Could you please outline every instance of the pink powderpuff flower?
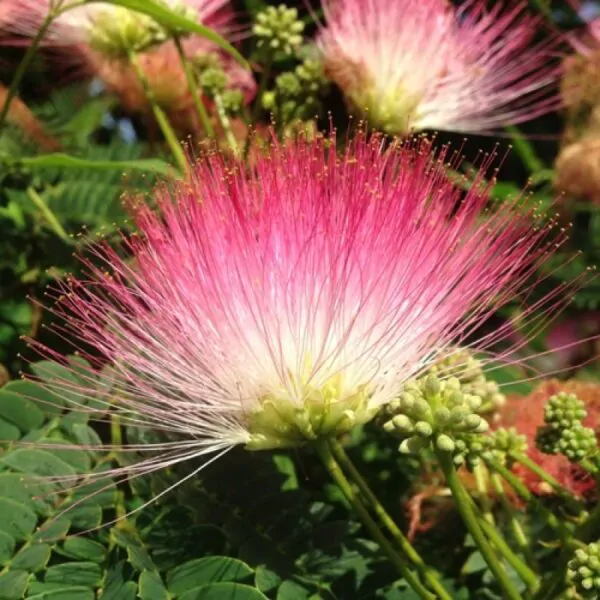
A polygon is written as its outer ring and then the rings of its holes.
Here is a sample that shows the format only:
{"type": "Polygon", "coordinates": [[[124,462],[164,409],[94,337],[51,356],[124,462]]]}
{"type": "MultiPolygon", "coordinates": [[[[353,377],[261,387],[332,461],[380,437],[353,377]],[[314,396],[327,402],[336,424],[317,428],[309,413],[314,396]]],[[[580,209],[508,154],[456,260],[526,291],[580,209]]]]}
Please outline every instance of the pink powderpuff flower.
{"type": "Polygon", "coordinates": [[[325,25],[318,35],[317,42],[328,74],[344,93],[351,107],[378,129],[394,134],[426,129],[484,133],[512,124],[532,119],[556,108],[560,104],[554,86],[559,72],[553,57],[554,40],[535,43],[540,18],[524,14],[523,4],[506,7],[498,1],[488,12],[484,0],[468,0],[456,9],[448,0],[324,0],[325,25]]]}
{"type": "MultiPolygon", "coordinates": [[[[34,36],[51,10],[59,5],[61,10],[51,23],[41,43],[48,46],[63,47],[83,45],[102,51],[110,47],[110,36],[122,35],[122,39],[132,42],[145,33],[150,33],[149,28],[154,27],[156,34],[158,29],[157,25],[150,17],[115,4],[96,2],[88,3],[68,9],[71,0],[63,0],[58,3],[54,0],[8,0],[13,3],[10,20],[4,25],[6,31],[28,37],[34,36]]],[[[161,0],[165,6],[189,18],[210,26],[220,26],[227,22],[228,8],[228,0],[161,0]]]]}
{"type": "MultiPolygon", "coordinates": [[[[493,213],[485,209],[490,185],[480,175],[467,193],[459,190],[446,178],[445,166],[453,160],[447,147],[435,154],[425,139],[390,144],[380,136],[357,135],[338,156],[335,136],[279,142],[273,139],[268,153],[255,152],[249,165],[212,153],[199,158],[188,181],[169,181],[157,189],[153,205],[139,204],[134,212],[138,233],[125,239],[125,253],[100,244],[93,260],[84,261],[86,273],[81,279],[70,277],[59,286],[55,311],[67,322],[61,334],[75,340],[92,367],[87,375],[91,389],[58,378],[50,386],[77,410],[89,411],[89,397],[118,413],[122,424],[149,428],[180,440],[141,447],[141,451],[159,453],[128,468],[136,476],[188,458],[223,452],[238,444],[252,450],[302,446],[323,438],[340,435],[371,419],[380,407],[396,398],[407,380],[416,376],[453,345],[462,345],[497,308],[509,300],[562,238],[535,220],[533,208],[508,202],[493,213]],[[97,366],[112,364],[113,379],[104,397],[97,398],[97,366]]],[[[494,331],[479,339],[481,348],[487,347],[510,329],[494,331]]],[[[47,347],[42,354],[70,364],[47,347]]]]}

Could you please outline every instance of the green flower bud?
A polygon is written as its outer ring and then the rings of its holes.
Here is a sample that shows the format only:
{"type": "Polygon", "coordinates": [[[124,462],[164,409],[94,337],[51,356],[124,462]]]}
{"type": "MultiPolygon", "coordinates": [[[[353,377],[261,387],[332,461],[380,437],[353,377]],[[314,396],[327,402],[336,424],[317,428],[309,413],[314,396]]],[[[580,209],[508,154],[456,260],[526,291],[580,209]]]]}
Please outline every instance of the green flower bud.
{"type": "Polygon", "coordinates": [[[600,597],[600,543],[595,542],[589,544],[584,548],[577,549],[568,564],[567,575],[568,580],[582,598],[589,599],[600,597]]]}
{"type": "Polygon", "coordinates": [[[584,403],[573,394],[569,394],[562,392],[551,397],[548,401],[544,409],[544,419],[547,425],[551,426],[557,429],[567,429],[571,427],[573,423],[582,421],[587,415],[584,403]]]}
{"type": "Polygon", "coordinates": [[[224,91],[228,83],[227,76],[223,70],[219,67],[209,67],[200,73],[199,82],[206,93],[212,96],[220,94],[224,91]]]}
{"type": "Polygon", "coordinates": [[[415,425],[413,421],[405,415],[401,414],[395,416],[392,420],[393,427],[400,432],[407,433],[412,433],[415,429],[415,425]]]}
{"type": "Polygon", "coordinates": [[[558,445],[561,436],[561,432],[548,425],[537,428],[535,440],[535,445],[537,449],[546,454],[554,455],[559,452],[558,445]]]}
{"type": "MultiPolygon", "coordinates": [[[[505,404],[505,397],[499,390],[498,383],[486,379],[481,362],[473,357],[468,350],[454,348],[449,350],[446,354],[430,367],[429,372],[438,375],[443,379],[454,377],[459,380],[463,392],[480,398],[481,402],[482,412],[492,411],[505,404]]],[[[479,411],[479,407],[473,408],[479,411]]]]}
{"type": "Polygon", "coordinates": [[[427,439],[421,438],[415,436],[402,441],[399,447],[399,452],[403,454],[417,454],[427,446],[429,442],[427,439]]]}
{"type": "Polygon", "coordinates": [[[500,428],[490,433],[486,440],[486,450],[493,459],[503,464],[512,462],[509,455],[512,453],[522,454],[527,452],[527,439],[525,435],[519,434],[515,428],[506,429],[500,428]]]}
{"type": "Polygon", "coordinates": [[[479,398],[462,392],[460,382],[455,376],[442,381],[434,373],[429,373],[426,377],[407,383],[405,391],[399,395],[398,402],[384,408],[380,417],[384,430],[406,440],[401,446],[402,452],[410,452],[424,447],[428,440],[434,441],[437,448],[444,449],[455,453],[458,462],[476,460],[475,454],[482,452],[481,434],[487,430],[489,426],[486,420],[476,412],[481,403],[479,398]]]}
{"type": "Polygon", "coordinates": [[[415,424],[414,429],[416,433],[422,437],[429,437],[433,434],[433,430],[432,426],[428,423],[424,421],[420,421],[415,424]]]}
{"type": "Polygon", "coordinates": [[[168,37],[167,32],[150,17],[123,7],[110,7],[112,9],[96,13],[93,24],[90,30],[90,36],[89,43],[92,48],[99,53],[110,58],[116,59],[126,57],[129,52],[140,52],[154,45],[164,42],[168,37]]]}
{"type": "Polygon", "coordinates": [[[593,452],[597,446],[597,441],[595,433],[593,429],[586,427],[577,422],[568,429],[563,430],[557,444],[557,450],[572,462],[579,462],[593,452]]]}
{"type": "Polygon", "coordinates": [[[423,394],[427,397],[434,397],[438,395],[441,390],[441,386],[440,382],[436,376],[431,374],[426,376],[423,382],[422,386],[423,394]]]}
{"type": "Polygon", "coordinates": [[[293,55],[303,42],[304,23],[298,19],[298,10],[281,4],[277,7],[270,6],[259,12],[256,16],[253,32],[257,40],[257,47],[266,54],[273,55],[278,52],[288,56],[293,55]]]}
{"type": "Polygon", "coordinates": [[[227,89],[221,93],[221,98],[223,109],[229,114],[234,114],[238,113],[241,109],[243,105],[244,99],[243,93],[238,89],[227,89]]]}
{"type": "Polygon", "coordinates": [[[439,450],[446,452],[454,452],[456,445],[452,438],[445,434],[440,434],[436,439],[436,445],[439,450]]]}

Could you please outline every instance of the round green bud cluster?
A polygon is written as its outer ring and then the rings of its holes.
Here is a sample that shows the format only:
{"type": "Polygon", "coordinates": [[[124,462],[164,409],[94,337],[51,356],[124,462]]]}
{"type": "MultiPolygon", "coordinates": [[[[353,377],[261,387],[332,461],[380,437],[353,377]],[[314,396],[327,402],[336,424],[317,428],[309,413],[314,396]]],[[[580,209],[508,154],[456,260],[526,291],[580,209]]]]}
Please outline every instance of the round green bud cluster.
{"type": "Polygon", "coordinates": [[[594,430],[583,425],[582,421],[587,415],[584,403],[574,395],[561,392],[551,397],[544,408],[544,414],[545,426],[538,428],[536,435],[536,447],[543,452],[549,454],[561,454],[565,456],[572,462],[579,462],[591,454],[597,447],[597,439],[594,430]]]}
{"type": "Polygon", "coordinates": [[[244,96],[240,89],[229,89],[222,92],[221,97],[222,105],[224,110],[229,114],[235,114],[239,113],[242,108],[244,101],[244,96]]]}
{"type": "Polygon", "coordinates": [[[298,10],[281,4],[277,7],[270,6],[259,12],[256,16],[253,32],[257,39],[257,47],[266,53],[273,55],[278,52],[291,57],[303,42],[304,23],[298,19],[298,10]]]}
{"type": "Polygon", "coordinates": [[[568,458],[572,462],[579,462],[589,455],[596,447],[597,443],[596,435],[593,429],[584,426],[580,423],[575,423],[572,427],[563,431],[557,444],[557,451],[568,458]]]}
{"type": "Polygon", "coordinates": [[[567,576],[570,583],[574,586],[575,590],[582,598],[589,599],[600,597],[600,543],[595,542],[589,544],[584,548],[580,548],[575,551],[574,556],[568,563],[567,576]]]}
{"type": "Polygon", "coordinates": [[[547,425],[536,429],[535,445],[537,449],[546,454],[553,455],[559,452],[558,446],[561,436],[561,431],[547,425]]]}
{"type": "Polygon", "coordinates": [[[403,439],[399,449],[402,453],[415,453],[432,443],[438,450],[452,453],[458,456],[465,455],[468,446],[476,441],[464,436],[477,435],[489,430],[487,421],[477,413],[482,403],[481,398],[464,392],[458,379],[454,377],[441,381],[436,375],[430,373],[424,378],[408,383],[398,398],[384,409],[383,420],[383,429],[403,439]]]}
{"type": "Polygon", "coordinates": [[[164,42],[169,37],[167,31],[149,16],[121,7],[116,6],[99,12],[95,16],[90,32],[89,42],[91,47],[101,54],[110,58],[124,58],[131,52],[137,53],[157,44],[164,42]]]}
{"type": "Polygon", "coordinates": [[[486,378],[481,361],[477,360],[468,350],[457,348],[451,350],[437,362],[430,367],[429,371],[443,378],[450,377],[455,377],[459,379],[463,390],[467,393],[481,397],[483,402],[480,411],[481,413],[499,408],[507,401],[505,395],[501,393],[497,383],[486,378]]]}
{"type": "Polygon", "coordinates": [[[456,436],[454,440],[455,446],[453,457],[453,461],[457,466],[465,464],[470,471],[479,463],[482,455],[488,447],[488,438],[477,434],[463,434],[456,436]]]}
{"type": "Polygon", "coordinates": [[[204,91],[208,94],[212,96],[222,93],[226,88],[228,81],[227,76],[223,70],[218,66],[216,67],[208,67],[201,72],[199,76],[199,82],[204,91]]]}
{"type": "Polygon", "coordinates": [[[486,437],[485,452],[488,457],[501,464],[505,464],[510,461],[510,454],[515,453],[522,454],[527,452],[528,445],[526,436],[521,434],[513,427],[508,429],[504,428],[500,428],[492,432],[486,437]]]}
{"type": "Polygon", "coordinates": [[[275,89],[264,93],[262,99],[264,108],[272,112],[279,123],[287,124],[297,121],[307,121],[317,116],[323,111],[322,97],[328,89],[328,81],[324,74],[322,63],[312,59],[306,59],[291,72],[287,72],[278,76],[275,81],[275,89]]]}
{"type": "Polygon", "coordinates": [[[544,420],[547,425],[559,430],[567,429],[577,422],[581,422],[587,415],[583,402],[573,394],[560,392],[549,399],[544,408],[544,420]]]}

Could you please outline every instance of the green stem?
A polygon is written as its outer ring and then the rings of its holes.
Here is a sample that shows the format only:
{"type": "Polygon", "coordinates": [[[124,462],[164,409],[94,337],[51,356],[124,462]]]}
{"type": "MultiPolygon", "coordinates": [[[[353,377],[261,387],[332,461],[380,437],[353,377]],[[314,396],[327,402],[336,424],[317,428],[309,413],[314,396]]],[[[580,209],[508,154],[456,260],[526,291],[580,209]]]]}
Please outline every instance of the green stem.
{"type": "Polygon", "coordinates": [[[219,94],[214,94],[214,100],[218,115],[228,144],[233,152],[234,156],[238,157],[240,152],[236,139],[231,128],[231,124],[219,94]]]}
{"type": "Polygon", "coordinates": [[[525,454],[511,452],[510,457],[528,469],[540,478],[544,482],[550,486],[554,492],[560,496],[569,506],[574,506],[575,501],[571,493],[562,486],[559,482],[525,454]]]}
{"type": "Polygon", "coordinates": [[[365,527],[406,581],[423,600],[435,600],[435,596],[430,593],[408,567],[405,561],[395,550],[379,528],[350,484],[336,460],[327,441],[323,440],[316,442],[315,448],[329,474],[353,507],[365,527]]]}
{"type": "MultiPolygon", "coordinates": [[[[501,477],[496,473],[492,473],[490,478],[493,486],[503,507],[509,518],[510,525],[513,535],[518,547],[525,557],[530,565],[535,566],[536,562],[531,550],[529,541],[522,527],[515,514],[512,506],[506,495],[501,477]]],[[[538,584],[536,576],[536,586],[533,588],[528,585],[530,591],[534,591],[538,584]]]]}
{"type": "Polygon", "coordinates": [[[487,471],[482,464],[477,464],[474,469],[475,480],[478,493],[478,499],[485,519],[494,526],[494,517],[492,512],[492,508],[488,493],[487,471]]]}
{"type": "Polygon", "coordinates": [[[508,576],[502,564],[484,534],[474,510],[474,504],[465,489],[457,474],[451,453],[437,450],[436,454],[438,461],[450,489],[453,495],[456,506],[469,532],[496,579],[503,593],[503,597],[512,600],[521,600],[521,596],[508,576]]]}
{"type": "Polygon", "coordinates": [[[528,567],[511,549],[507,543],[499,533],[494,525],[488,522],[483,516],[478,516],[478,523],[485,534],[507,562],[519,576],[526,585],[529,591],[534,593],[539,587],[539,579],[535,572],[528,567]]]}
{"type": "Polygon", "coordinates": [[[202,98],[202,92],[198,85],[190,64],[189,60],[185,53],[181,40],[178,36],[174,36],[173,40],[175,44],[186,78],[187,84],[196,110],[205,132],[209,138],[215,139],[215,131],[202,98]]]}
{"type": "Polygon", "coordinates": [[[537,499],[522,482],[520,479],[504,466],[494,461],[489,460],[485,460],[487,467],[500,475],[515,491],[522,499],[536,509],[536,511],[544,517],[548,525],[556,531],[560,535],[562,542],[571,536],[571,531],[551,512],[541,503],[537,499]]]}
{"type": "Polygon", "coordinates": [[[30,186],[26,190],[26,194],[36,207],[42,214],[47,223],[56,234],[59,237],[64,241],[70,244],[71,243],[71,239],[56,216],[48,206],[44,199],[40,196],[34,188],[30,186]]]}
{"type": "Polygon", "coordinates": [[[251,115],[251,124],[254,125],[260,115],[262,107],[262,97],[269,80],[273,63],[272,58],[269,58],[265,64],[261,76],[258,89],[255,96],[256,100],[251,115]]]}
{"type": "Polygon", "coordinates": [[[593,475],[594,476],[598,476],[598,467],[590,460],[586,458],[587,459],[580,460],[578,464],[589,473],[593,475]]]}
{"type": "Polygon", "coordinates": [[[511,528],[517,545],[527,560],[530,565],[535,566],[536,562],[535,558],[532,553],[530,545],[524,530],[516,516],[512,506],[506,495],[502,481],[498,473],[492,473],[490,478],[500,502],[509,519],[511,528]]]}
{"type": "Polygon", "coordinates": [[[129,50],[128,57],[130,62],[143,88],[148,101],[152,109],[155,118],[181,172],[185,174],[189,172],[189,165],[182,147],[174,131],[171,126],[165,113],[159,105],[143,70],[140,64],[136,53],[129,50]]]}
{"type": "Polygon", "coordinates": [[[438,598],[445,600],[452,600],[452,596],[445,589],[434,572],[430,569],[408,539],[399,528],[383,506],[346,453],[343,447],[338,441],[332,440],[328,443],[336,459],[356,485],[366,501],[396,542],[402,551],[415,565],[419,571],[422,579],[429,585],[430,589],[436,593],[438,598]]]}
{"type": "Polygon", "coordinates": [[[16,95],[18,89],[25,74],[29,68],[38,48],[42,41],[47,31],[54,20],[63,13],[68,11],[83,4],[83,1],[78,1],[61,8],[58,6],[52,7],[42,22],[36,34],[33,38],[24,56],[19,65],[11,82],[0,116],[0,133],[2,130],[6,121],[12,101],[16,95]]]}
{"type": "Polygon", "coordinates": [[[505,129],[510,136],[514,149],[520,157],[523,163],[532,174],[545,169],[545,165],[538,157],[533,147],[516,126],[507,126],[505,129]]]}

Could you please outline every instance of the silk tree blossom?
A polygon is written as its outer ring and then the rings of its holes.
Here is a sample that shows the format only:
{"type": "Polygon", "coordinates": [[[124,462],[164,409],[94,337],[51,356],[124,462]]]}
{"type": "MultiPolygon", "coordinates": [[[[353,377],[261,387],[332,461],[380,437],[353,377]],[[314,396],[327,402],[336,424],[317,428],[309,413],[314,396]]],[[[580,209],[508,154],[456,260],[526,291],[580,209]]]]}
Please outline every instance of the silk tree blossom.
{"type": "MultiPolygon", "coordinates": [[[[171,181],[157,189],[153,206],[141,204],[134,210],[138,233],[125,239],[125,258],[107,245],[100,245],[93,260],[84,261],[87,272],[81,279],[69,278],[59,288],[55,311],[67,321],[64,334],[112,365],[113,381],[105,397],[98,399],[96,370],[89,371],[90,390],[69,380],[56,380],[52,386],[79,410],[86,411],[104,401],[125,425],[147,427],[180,439],[174,443],[142,446],[142,451],[166,452],[129,468],[138,475],[187,458],[242,445],[251,450],[294,447],[344,433],[370,420],[381,407],[396,398],[405,383],[470,335],[525,282],[560,239],[534,221],[532,208],[507,202],[496,212],[485,211],[487,192],[481,175],[465,194],[453,186],[444,174],[450,150],[434,155],[427,140],[387,145],[382,137],[360,135],[338,156],[334,137],[271,144],[269,154],[255,153],[249,166],[230,162],[215,152],[198,160],[190,181],[171,181]]],[[[506,327],[479,339],[485,348],[511,329],[506,327]]],[[[41,352],[57,358],[50,349],[41,352]]]]}
{"type": "Polygon", "coordinates": [[[554,85],[558,75],[553,55],[554,41],[535,43],[540,18],[525,14],[522,4],[506,6],[499,2],[488,11],[483,0],[466,0],[458,9],[446,0],[323,0],[326,22],[316,39],[328,74],[341,89],[354,110],[368,119],[376,127],[389,133],[398,134],[424,129],[472,132],[488,132],[507,125],[529,120],[554,109],[559,105],[554,85]]]}
{"type": "MultiPolygon", "coordinates": [[[[106,56],[121,56],[125,50],[140,51],[163,41],[168,37],[166,31],[150,17],[118,5],[100,2],[86,3],[78,6],[76,0],[63,0],[58,4],[61,10],[51,24],[43,39],[42,43],[48,46],[81,46],[86,49],[96,51],[106,56]],[[74,7],[66,10],[70,4],[74,7]]],[[[10,32],[33,37],[46,17],[57,5],[56,0],[21,0],[14,5],[10,20],[3,27],[10,32]]],[[[161,0],[164,5],[190,19],[205,23],[218,14],[228,4],[226,0],[161,0]]]]}
{"type": "MultiPolygon", "coordinates": [[[[48,46],[73,48],[72,59],[85,74],[98,77],[110,92],[117,96],[126,110],[135,113],[152,114],[144,86],[125,54],[128,49],[137,52],[137,62],[158,105],[168,113],[170,119],[182,137],[198,129],[197,117],[181,58],[174,42],[168,38],[167,33],[149,17],[120,6],[98,2],[83,5],[64,12],[54,20],[42,42],[48,46]]],[[[255,83],[250,73],[212,42],[198,35],[187,35],[180,40],[184,55],[192,62],[207,56],[215,56],[227,76],[229,87],[240,91],[246,103],[255,95],[255,83]]],[[[231,39],[241,34],[228,0],[163,0],[167,6],[189,18],[202,23],[231,39]]],[[[5,26],[7,30],[33,37],[50,9],[51,0],[25,0],[15,5],[5,26]]]]}

